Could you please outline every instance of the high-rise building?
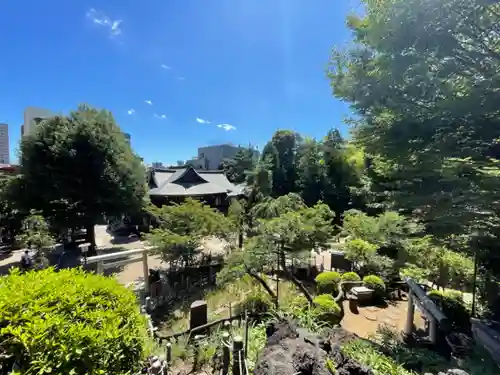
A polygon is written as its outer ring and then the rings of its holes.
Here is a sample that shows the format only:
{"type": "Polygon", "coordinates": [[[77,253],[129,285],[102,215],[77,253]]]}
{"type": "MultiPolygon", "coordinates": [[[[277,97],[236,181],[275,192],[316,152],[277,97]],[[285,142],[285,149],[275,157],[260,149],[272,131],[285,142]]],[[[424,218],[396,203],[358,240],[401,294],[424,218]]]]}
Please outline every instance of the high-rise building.
{"type": "Polygon", "coordinates": [[[41,120],[49,118],[56,116],[56,114],[48,110],[42,108],[32,107],[27,107],[24,112],[24,123],[21,129],[22,135],[26,135],[31,134],[36,126],[41,120]]]}
{"type": "Polygon", "coordinates": [[[0,164],[9,164],[10,162],[10,157],[9,136],[9,131],[8,124],[2,123],[0,125],[0,164]]]}

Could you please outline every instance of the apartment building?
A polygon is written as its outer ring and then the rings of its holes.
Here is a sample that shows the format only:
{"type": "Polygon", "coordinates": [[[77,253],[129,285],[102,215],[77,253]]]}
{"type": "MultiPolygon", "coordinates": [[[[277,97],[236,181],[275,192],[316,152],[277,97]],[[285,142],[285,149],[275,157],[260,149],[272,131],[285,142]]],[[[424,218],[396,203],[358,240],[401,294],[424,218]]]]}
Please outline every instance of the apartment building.
{"type": "Polygon", "coordinates": [[[9,129],[8,124],[4,123],[0,123],[0,164],[9,164],[10,162],[10,157],[9,136],[9,129]]]}
{"type": "Polygon", "coordinates": [[[56,114],[48,110],[42,108],[34,107],[27,107],[24,112],[24,123],[21,127],[21,135],[27,135],[32,133],[39,122],[44,119],[56,116],[56,114]]]}

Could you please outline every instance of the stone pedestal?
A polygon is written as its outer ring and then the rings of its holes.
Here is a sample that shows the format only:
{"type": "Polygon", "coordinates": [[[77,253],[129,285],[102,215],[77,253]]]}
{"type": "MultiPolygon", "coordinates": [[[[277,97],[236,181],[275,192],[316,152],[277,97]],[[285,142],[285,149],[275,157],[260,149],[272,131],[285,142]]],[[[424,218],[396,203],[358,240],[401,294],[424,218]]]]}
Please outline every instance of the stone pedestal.
{"type": "Polygon", "coordinates": [[[366,304],[371,302],[373,299],[373,295],[374,291],[371,289],[367,288],[363,286],[358,286],[360,287],[353,287],[351,290],[351,294],[352,294],[357,297],[358,303],[362,305],[362,304],[366,304]]]}
{"type": "MultiPolygon", "coordinates": [[[[189,329],[192,330],[197,327],[204,325],[208,323],[208,314],[207,305],[206,301],[199,300],[192,303],[190,307],[190,324],[189,329]]],[[[196,331],[196,334],[200,334],[201,332],[196,331]]]]}

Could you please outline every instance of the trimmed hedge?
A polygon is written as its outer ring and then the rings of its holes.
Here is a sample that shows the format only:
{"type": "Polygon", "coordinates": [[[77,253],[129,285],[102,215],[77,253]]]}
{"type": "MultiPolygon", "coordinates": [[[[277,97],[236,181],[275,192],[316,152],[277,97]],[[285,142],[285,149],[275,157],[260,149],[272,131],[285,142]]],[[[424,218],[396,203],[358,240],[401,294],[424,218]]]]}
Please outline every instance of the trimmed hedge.
{"type": "Polygon", "coordinates": [[[334,297],[330,294],[322,294],[317,296],[313,300],[314,306],[312,311],[318,320],[326,323],[331,326],[335,325],[339,323],[341,318],[341,309],[339,305],[335,302],[334,297]]]}
{"type": "Polygon", "coordinates": [[[8,355],[13,355],[20,367],[20,373],[40,373],[81,375],[86,374],[122,374],[140,369],[140,361],[144,358],[147,335],[145,319],[140,313],[135,294],[130,290],[121,285],[113,278],[87,273],[80,269],[67,269],[56,272],[51,268],[40,271],[34,271],[22,274],[17,270],[0,279],[0,351],[8,355]]]}
{"type": "Polygon", "coordinates": [[[378,276],[374,275],[368,275],[363,278],[363,285],[368,288],[374,290],[375,295],[379,296],[383,296],[385,294],[386,288],[384,281],[378,276]]]}
{"type": "Polygon", "coordinates": [[[346,272],[341,275],[341,280],[344,281],[361,281],[361,278],[357,273],[353,272],[346,272]]]}
{"type": "Polygon", "coordinates": [[[337,291],[337,286],[341,279],[340,273],[333,271],[327,271],[321,273],[316,276],[315,281],[317,285],[318,291],[321,293],[333,293],[337,291]]]}

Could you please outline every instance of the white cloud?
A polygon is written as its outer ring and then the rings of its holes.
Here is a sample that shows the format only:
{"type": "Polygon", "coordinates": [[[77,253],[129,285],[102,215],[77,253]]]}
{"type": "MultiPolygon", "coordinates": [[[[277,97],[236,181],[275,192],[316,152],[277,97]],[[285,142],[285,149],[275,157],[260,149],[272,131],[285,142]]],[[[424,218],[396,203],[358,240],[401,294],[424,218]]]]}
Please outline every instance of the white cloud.
{"type": "Polygon", "coordinates": [[[133,115],[135,112],[135,110],[133,109],[131,109],[127,111],[128,115],[133,115]]]}
{"type": "Polygon", "coordinates": [[[196,118],[196,122],[200,123],[201,124],[210,124],[210,121],[197,117],[196,118]]]}
{"type": "Polygon", "coordinates": [[[172,69],[171,68],[171,67],[165,64],[162,64],[161,67],[162,68],[166,70],[172,69]]]}
{"type": "Polygon", "coordinates": [[[226,124],[220,124],[218,125],[217,126],[217,127],[225,130],[226,131],[232,131],[236,130],[236,127],[232,126],[234,125],[226,124]]]}
{"type": "Polygon", "coordinates": [[[144,104],[145,103],[149,105],[153,105],[152,101],[150,100],[144,100],[144,104]]]}
{"type": "Polygon", "coordinates": [[[111,37],[121,35],[122,31],[121,27],[122,21],[120,20],[112,20],[102,12],[97,10],[93,8],[90,8],[86,15],[94,24],[107,28],[111,37]]]}
{"type": "Polygon", "coordinates": [[[163,120],[167,119],[167,116],[163,114],[159,115],[155,113],[154,116],[156,118],[163,120]]]}

